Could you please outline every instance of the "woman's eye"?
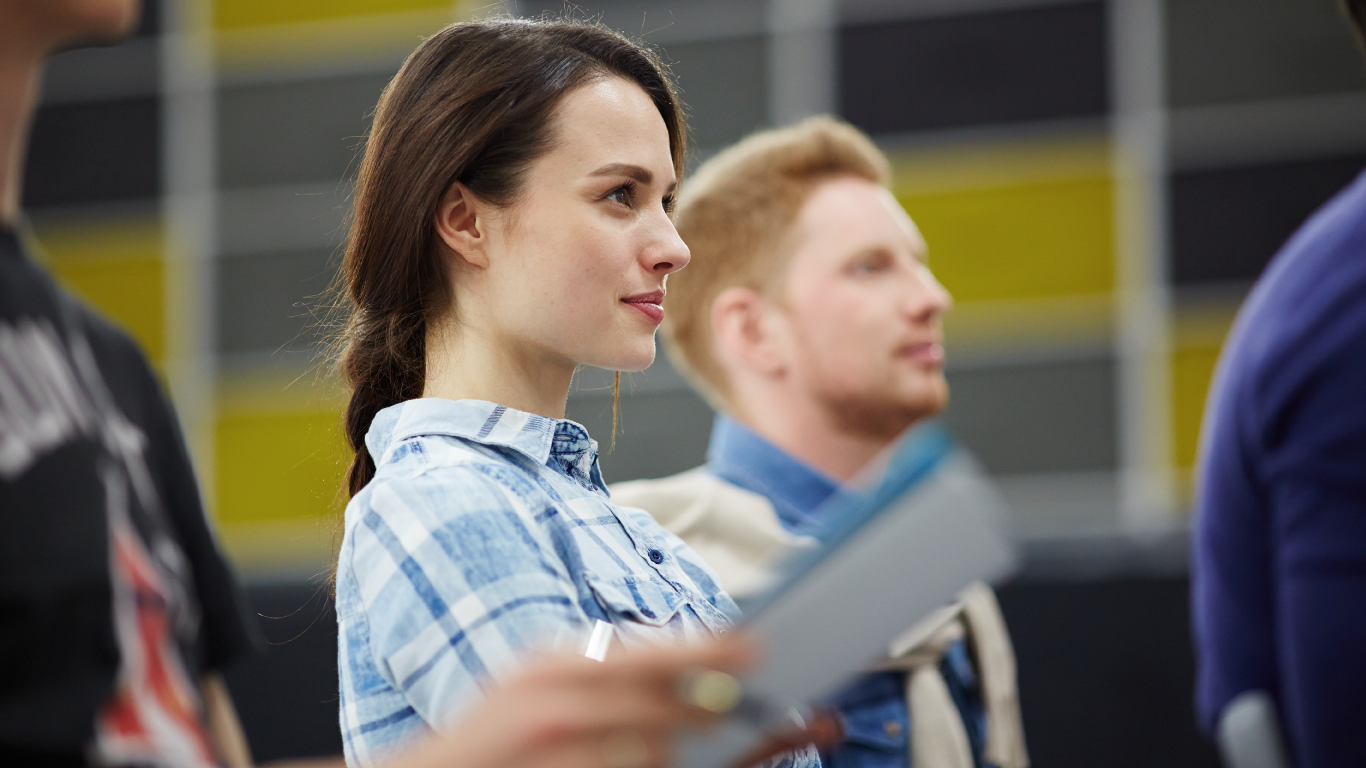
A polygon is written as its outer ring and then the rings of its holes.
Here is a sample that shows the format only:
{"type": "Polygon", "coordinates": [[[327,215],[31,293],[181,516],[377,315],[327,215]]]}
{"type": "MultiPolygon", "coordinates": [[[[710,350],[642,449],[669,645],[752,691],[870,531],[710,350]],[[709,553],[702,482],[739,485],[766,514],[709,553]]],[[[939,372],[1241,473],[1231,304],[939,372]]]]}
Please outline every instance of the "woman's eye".
{"type": "Polygon", "coordinates": [[[629,207],[631,203],[631,197],[630,190],[624,186],[613,190],[606,195],[605,199],[629,207]]]}

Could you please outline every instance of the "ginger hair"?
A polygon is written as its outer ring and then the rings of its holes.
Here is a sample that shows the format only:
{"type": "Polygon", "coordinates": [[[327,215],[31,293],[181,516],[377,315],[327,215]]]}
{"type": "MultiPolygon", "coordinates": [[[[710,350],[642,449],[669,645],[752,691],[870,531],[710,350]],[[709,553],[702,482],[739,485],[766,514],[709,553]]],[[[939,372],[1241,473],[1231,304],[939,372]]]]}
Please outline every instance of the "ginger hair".
{"type": "Polygon", "coordinates": [[[782,284],[791,247],[789,232],[810,194],[825,181],[854,176],[888,187],[891,173],[886,158],[865,134],[845,122],[820,115],[788,127],[755,133],[703,163],[679,193],[674,222],[692,255],[688,268],[669,276],[667,310],[661,333],[672,362],[716,409],[725,411],[731,401],[730,383],[715,354],[711,316],[713,305],[720,292],[732,287],[745,287],[767,296],[777,295],[782,284]]]}

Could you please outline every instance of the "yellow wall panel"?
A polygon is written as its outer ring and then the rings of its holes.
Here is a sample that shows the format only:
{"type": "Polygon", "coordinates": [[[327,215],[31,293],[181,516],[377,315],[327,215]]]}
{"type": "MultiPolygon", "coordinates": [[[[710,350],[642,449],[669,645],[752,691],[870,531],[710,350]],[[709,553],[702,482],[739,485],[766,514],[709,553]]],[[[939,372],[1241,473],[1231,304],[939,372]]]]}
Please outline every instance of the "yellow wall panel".
{"type": "Polygon", "coordinates": [[[1211,306],[1179,308],[1172,322],[1171,355],[1172,460],[1182,484],[1182,490],[1188,498],[1193,488],[1193,472],[1197,459],[1200,431],[1208,393],[1222,347],[1236,315],[1236,303],[1216,303],[1211,306]]]}
{"type": "Polygon", "coordinates": [[[329,410],[263,410],[227,412],[219,417],[216,436],[217,490],[216,518],[226,529],[236,525],[324,519],[340,513],[343,498],[339,493],[349,457],[341,437],[339,411],[329,410]]]}
{"type": "Polygon", "coordinates": [[[959,302],[1011,300],[1111,292],[1114,285],[1111,182],[1104,175],[935,191],[903,193],[898,198],[921,229],[929,246],[930,262],[937,277],[959,302]]]}
{"type": "Polygon", "coordinates": [[[1173,351],[1171,369],[1172,384],[1173,444],[1173,461],[1178,468],[1187,469],[1195,465],[1201,423],[1207,394],[1220,351],[1218,346],[1202,346],[1179,349],[1173,351]]]}
{"type": "Polygon", "coordinates": [[[447,10],[453,7],[451,0],[217,0],[214,4],[213,20],[215,28],[227,30],[270,25],[322,21],[355,16],[433,10],[447,10]]]}
{"type": "Polygon", "coordinates": [[[165,351],[164,272],[161,256],[162,244],[160,228],[155,221],[133,220],[112,222],[96,222],[42,230],[38,234],[41,259],[66,287],[130,333],[154,362],[161,362],[165,351]]]}

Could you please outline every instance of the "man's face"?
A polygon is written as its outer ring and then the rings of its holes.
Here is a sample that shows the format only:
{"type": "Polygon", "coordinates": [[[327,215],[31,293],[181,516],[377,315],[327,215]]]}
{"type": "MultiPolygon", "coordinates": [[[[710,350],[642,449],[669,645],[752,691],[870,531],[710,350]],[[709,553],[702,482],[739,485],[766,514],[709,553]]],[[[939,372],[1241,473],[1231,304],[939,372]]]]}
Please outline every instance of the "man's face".
{"type": "Polygon", "coordinates": [[[919,419],[936,413],[947,404],[948,392],[943,372],[940,320],[952,299],[927,268],[925,244],[916,226],[888,190],[866,180],[849,177],[825,182],[810,195],[795,222],[780,314],[784,332],[783,357],[795,384],[813,397],[842,429],[891,438],[919,419]]]}

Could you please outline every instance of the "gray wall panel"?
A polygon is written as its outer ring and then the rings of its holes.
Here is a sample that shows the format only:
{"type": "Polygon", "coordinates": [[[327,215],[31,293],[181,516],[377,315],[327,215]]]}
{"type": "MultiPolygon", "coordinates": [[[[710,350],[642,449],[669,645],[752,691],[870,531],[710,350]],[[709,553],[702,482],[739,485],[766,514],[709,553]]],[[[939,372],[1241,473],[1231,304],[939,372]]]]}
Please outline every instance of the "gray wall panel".
{"type": "Polygon", "coordinates": [[[663,49],[665,61],[671,65],[688,111],[693,146],[704,148],[720,148],[736,141],[751,132],[766,125],[768,104],[767,93],[767,39],[762,37],[745,37],[710,41],[666,44],[663,49]]]}
{"type": "Polygon", "coordinates": [[[1167,5],[1169,98],[1175,107],[1331,93],[1366,88],[1366,71],[1349,26],[1335,0],[1168,0],[1167,5]]]}
{"type": "Polygon", "coordinates": [[[1113,362],[1107,358],[1057,361],[950,370],[948,376],[953,398],[944,419],[951,430],[996,474],[1113,469],[1116,465],[1115,372],[1113,362]]]}
{"type": "Polygon", "coordinates": [[[218,128],[218,156],[220,184],[227,187],[329,181],[354,173],[359,160],[359,147],[380,93],[392,75],[385,73],[286,82],[227,85],[220,90],[218,128]]]}
{"type": "Polygon", "coordinates": [[[219,259],[217,263],[218,317],[218,348],[223,354],[274,353],[283,350],[306,350],[318,341],[318,307],[335,271],[334,253],[330,250],[305,250],[255,254],[219,259]]]}
{"type": "Polygon", "coordinates": [[[337,248],[345,239],[351,200],[351,186],[344,182],[324,182],[317,184],[227,190],[219,195],[219,251],[223,254],[337,248]]]}
{"type": "Polygon", "coordinates": [[[611,448],[612,398],[610,390],[602,393],[577,394],[569,399],[566,417],[584,425],[599,444],[600,462],[605,479],[610,483],[634,479],[663,477],[703,464],[714,413],[701,398],[689,390],[626,394],[624,385],[620,403],[620,421],[615,447],[611,448]]]}

